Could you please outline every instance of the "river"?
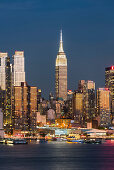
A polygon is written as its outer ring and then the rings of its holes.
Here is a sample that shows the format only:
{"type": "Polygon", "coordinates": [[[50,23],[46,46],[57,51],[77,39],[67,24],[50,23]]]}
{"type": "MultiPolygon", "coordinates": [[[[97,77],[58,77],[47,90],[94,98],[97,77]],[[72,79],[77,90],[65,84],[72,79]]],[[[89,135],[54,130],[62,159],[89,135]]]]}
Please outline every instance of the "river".
{"type": "Polygon", "coordinates": [[[0,145],[0,170],[114,170],[114,143],[108,142],[109,143],[99,144],[72,144],[56,142],[51,142],[49,143],[45,143],[37,144],[39,143],[34,144],[22,145],[0,145]]]}

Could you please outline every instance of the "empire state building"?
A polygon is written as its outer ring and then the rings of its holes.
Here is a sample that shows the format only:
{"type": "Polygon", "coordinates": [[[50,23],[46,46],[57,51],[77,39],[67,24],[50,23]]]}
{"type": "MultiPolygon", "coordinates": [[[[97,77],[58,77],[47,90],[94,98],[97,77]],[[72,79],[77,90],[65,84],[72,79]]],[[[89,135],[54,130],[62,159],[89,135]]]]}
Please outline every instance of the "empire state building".
{"type": "Polygon", "coordinates": [[[60,36],[60,44],[59,49],[56,60],[55,67],[55,85],[56,95],[56,99],[60,99],[67,100],[67,60],[65,52],[64,54],[63,46],[62,35],[62,31],[61,29],[60,36]]]}

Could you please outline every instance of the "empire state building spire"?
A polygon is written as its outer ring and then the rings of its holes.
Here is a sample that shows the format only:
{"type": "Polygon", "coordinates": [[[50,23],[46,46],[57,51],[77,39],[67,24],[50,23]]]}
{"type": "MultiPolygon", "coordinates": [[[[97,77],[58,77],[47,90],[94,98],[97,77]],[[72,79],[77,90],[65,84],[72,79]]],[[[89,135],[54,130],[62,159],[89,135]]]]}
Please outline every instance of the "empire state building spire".
{"type": "Polygon", "coordinates": [[[62,52],[64,52],[63,47],[62,34],[62,29],[60,32],[60,43],[59,50],[60,54],[62,52]]]}

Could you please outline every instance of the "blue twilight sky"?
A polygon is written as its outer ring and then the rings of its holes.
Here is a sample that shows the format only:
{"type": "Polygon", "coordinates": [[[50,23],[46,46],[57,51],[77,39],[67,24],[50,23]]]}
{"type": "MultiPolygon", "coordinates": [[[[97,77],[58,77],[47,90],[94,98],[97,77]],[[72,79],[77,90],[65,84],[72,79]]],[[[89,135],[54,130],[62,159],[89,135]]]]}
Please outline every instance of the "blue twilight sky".
{"type": "Polygon", "coordinates": [[[48,97],[49,91],[54,91],[54,80],[55,70],[54,66],[59,44],[59,37],[60,29],[63,28],[63,33],[64,49],[67,56],[68,62],[68,88],[73,90],[77,88],[78,80],[83,79],[88,80],[92,80],[96,82],[96,87],[104,87],[104,73],[105,67],[114,64],[114,0],[0,0],[0,51],[7,52],[12,56],[15,50],[25,50],[26,81],[31,85],[37,86],[42,89],[44,97],[48,97]]]}

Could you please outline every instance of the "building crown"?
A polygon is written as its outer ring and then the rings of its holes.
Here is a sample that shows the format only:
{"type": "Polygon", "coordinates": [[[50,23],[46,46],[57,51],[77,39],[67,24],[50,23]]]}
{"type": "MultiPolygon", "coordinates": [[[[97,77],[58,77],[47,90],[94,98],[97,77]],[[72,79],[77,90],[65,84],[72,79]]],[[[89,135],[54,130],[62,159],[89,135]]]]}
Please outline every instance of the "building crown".
{"type": "Polygon", "coordinates": [[[59,53],[64,52],[63,47],[62,34],[62,29],[60,32],[60,42],[59,49],[59,53]]]}

